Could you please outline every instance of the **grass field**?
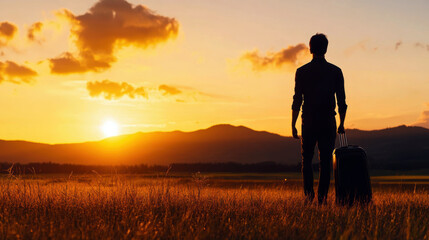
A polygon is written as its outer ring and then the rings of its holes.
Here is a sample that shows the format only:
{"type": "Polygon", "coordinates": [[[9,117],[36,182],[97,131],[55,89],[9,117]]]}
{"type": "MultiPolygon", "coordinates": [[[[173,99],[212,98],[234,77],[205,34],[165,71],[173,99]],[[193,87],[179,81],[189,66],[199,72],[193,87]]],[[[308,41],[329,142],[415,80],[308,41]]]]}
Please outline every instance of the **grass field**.
{"type": "Polygon", "coordinates": [[[72,176],[27,176],[23,177],[3,176],[0,180],[0,239],[202,239],[429,239],[429,178],[420,176],[396,177],[378,177],[373,179],[374,202],[368,206],[340,207],[335,205],[333,187],[331,186],[328,205],[324,206],[313,205],[305,206],[299,177],[294,174],[255,175],[251,174],[196,174],[189,176],[160,177],[155,175],[145,176],[114,175],[104,176],[95,174],[72,176]],[[413,181],[401,181],[406,178],[413,181]]]}

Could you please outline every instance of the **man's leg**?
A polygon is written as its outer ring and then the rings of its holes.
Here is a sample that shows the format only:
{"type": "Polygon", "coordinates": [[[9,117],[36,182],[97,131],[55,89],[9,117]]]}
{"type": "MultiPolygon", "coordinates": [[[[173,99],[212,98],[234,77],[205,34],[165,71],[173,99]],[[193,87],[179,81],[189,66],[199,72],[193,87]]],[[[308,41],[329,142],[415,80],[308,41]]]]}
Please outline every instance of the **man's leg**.
{"type": "Polygon", "coordinates": [[[329,188],[330,182],[330,178],[332,158],[332,154],[335,147],[336,130],[336,126],[335,121],[329,125],[333,125],[331,126],[328,125],[328,128],[323,129],[320,133],[318,141],[319,155],[320,164],[319,167],[319,178],[318,195],[318,199],[319,203],[326,203],[327,196],[329,188]]]}
{"type": "Polygon", "coordinates": [[[304,188],[304,193],[308,201],[312,201],[314,199],[313,178],[312,159],[314,154],[314,150],[316,142],[316,137],[311,129],[307,129],[302,126],[302,137],[301,141],[302,153],[302,169],[304,188]]]}

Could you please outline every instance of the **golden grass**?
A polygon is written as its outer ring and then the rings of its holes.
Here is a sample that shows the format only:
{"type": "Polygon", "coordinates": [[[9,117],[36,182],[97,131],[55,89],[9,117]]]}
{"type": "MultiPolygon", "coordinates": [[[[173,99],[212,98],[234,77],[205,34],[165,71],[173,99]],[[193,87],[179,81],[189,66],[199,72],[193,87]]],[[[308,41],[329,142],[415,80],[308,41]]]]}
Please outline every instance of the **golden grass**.
{"type": "Polygon", "coordinates": [[[0,239],[196,239],[385,239],[429,239],[429,202],[428,185],[410,186],[396,186],[374,185],[374,203],[368,206],[339,207],[334,204],[333,188],[331,188],[328,205],[324,206],[310,205],[305,207],[300,183],[275,181],[268,185],[244,181],[224,181],[219,184],[214,180],[209,180],[199,175],[189,179],[162,179],[129,178],[125,176],[109,176],[33,179],[17,179],[5,178],[0,180],[0,239]]]}

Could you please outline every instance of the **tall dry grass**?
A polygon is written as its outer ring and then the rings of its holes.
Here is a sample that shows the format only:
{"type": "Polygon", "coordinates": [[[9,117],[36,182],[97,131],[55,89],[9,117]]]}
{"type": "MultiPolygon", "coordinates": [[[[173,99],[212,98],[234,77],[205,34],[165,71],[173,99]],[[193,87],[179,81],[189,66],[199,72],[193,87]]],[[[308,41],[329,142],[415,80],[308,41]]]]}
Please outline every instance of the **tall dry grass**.
{"type": "Polygon", "coordinates": [[[21,179],[4,178],[0,180],[0,239],[7,239],[248,239],[429,239],[429,203],[428,186],[420,186],[417,190],[400,186],[374,186],[374,203],[368,206],[338,207],[333,202],[332,187],[327,206],[310,205],[305,207],[299,182],[284,183],[274,182],[261,184],[257,182],[242,181],[208,180],[198,175],[190,179],[156,179],[128,178],[124,176],[66,177],[61,178],[21,179]]]}

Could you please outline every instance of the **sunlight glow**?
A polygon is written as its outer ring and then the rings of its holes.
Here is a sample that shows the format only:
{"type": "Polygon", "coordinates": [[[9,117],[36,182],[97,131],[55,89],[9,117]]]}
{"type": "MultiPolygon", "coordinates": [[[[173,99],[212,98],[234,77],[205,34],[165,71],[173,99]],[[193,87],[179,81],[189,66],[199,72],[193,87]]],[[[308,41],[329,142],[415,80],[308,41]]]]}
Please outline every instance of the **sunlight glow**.
{"type": "Polygon", "coordinates": [[[115,136],[119,134],[119,125],[113,120],[106,120],[100,127],[100,128],[103,133],[105,137],[110,137],[115,136]]]}

